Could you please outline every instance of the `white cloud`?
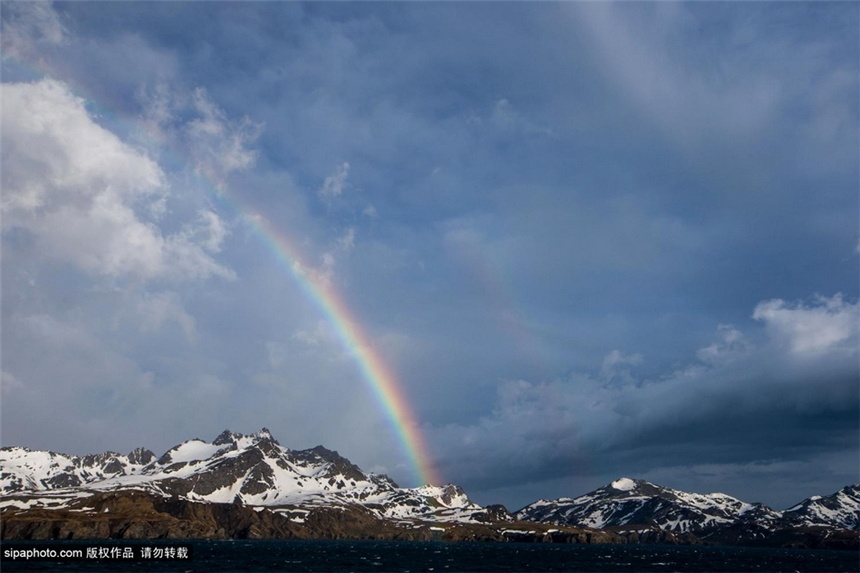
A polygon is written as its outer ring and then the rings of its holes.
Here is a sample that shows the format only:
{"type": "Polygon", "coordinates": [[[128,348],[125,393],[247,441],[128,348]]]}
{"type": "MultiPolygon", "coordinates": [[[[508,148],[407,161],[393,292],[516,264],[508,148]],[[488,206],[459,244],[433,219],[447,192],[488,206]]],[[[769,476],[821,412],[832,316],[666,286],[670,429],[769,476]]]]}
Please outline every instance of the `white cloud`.
{"type": "Polygon", "coordinates": [[[601,374],[603,378],[607,383],[618,384],[626,384],[635,382],[630,370],[629,366],[636,366],[642,363],[643,359],[642,354],[638,353],[627,355],[622,354],[619,350],[615,349],[606,355],[604,358],[601,370],[601,374]],[[623,367],[628,365],[628,369],[623,367]]]}
{"type": "Polygon", "coordinates": [[[66,41],[68,33],[58,14],[53,8],[50,2],[32,1],[34,2],[8,2],[3,5],[2,24],[2,48],[4,56],[25,59],[34,53],[37,45],[59,45],[66,41]]]}
{"type": "Polygon", "coordinates": [[[342,195],[343,190],[347,184],[347,178],[350,166],[348,162],[344,162],[342,165],[338,166],[332,174],[326,177],[322,186],[318,191],[319,196],[326,202],[330,202],[334,199],[342,195]]]}
{"type": "Polygon", "coordinates": [[[4,232],[13,229],[25,230],[32,238],[38,257],[70,263],[90,273],[114,277],[132,276],[144,279],[163,278],[202,278],[213,275],[232,277],[232,272],[204,252],[221,240],[213,217],[207,215],[208,236],[201,245],[188,230],[165,237],[155,222],[141,217],[142,212],[156,217],[163,213],[168,190],[164,174],[157,163],[93,121],[86,109],[83,100],[73,95],[64,83],[46,79],[35,83],[2,84],[3,104],[2,208],[4,232]]]}
{"type": "Polygon", "coordinates": [[[142,108],[141,127],[147,136],[163,141],[166,137],[168,128],[176,121],[177,104],[173,93],[165,82],[157,82],[151,88],[142,85],[137,92],[137,99],[141,102],[142,108]]]}
{"type": "Polygon", "coordinates": [[[225,187],[227,177],[231,172],[247,170],[255,165],[259,153],[250,147],[262,133],[265,124],[254,122],[247,115],[238,120],[232,118],[212,100],[207,91],[201,87],[191,90],[175,87],[163,81],[156,81],[138,88],[136,96],[142,107],[141,128],[146,135],[159,141],[171,140],[171,144],[186,148],[188,153],[193,157],[195,170],[218,187],[225,187]],[[193,116],[184,122],[182,116],[193,116]]]}
{"type": "Polygon", "coordinates": [[[331,285],[334,274],[335,267],[339,254],[347,254],[354,248],[356,232],[354,228],[350,227],[339,237],[334,242],[334,246],[321,255],[321,263],[314,267],[302,264],[297,261],[293,263],[294,270],[300,274],[307,275],[316,283],[327,287],[331,285]]]}
{"type": "MultiPolygon", "coordinates": [[[[378,216],[376,208],[372,205],[368,205],[363,211],[362,214],[374,220],[378,216]]],[[[860,242],[858,242],[858,252],[860,252],[860,242]]]]}
{"type": "Polygon", "coordinates": [[[206,249],[212,252],[220,252],[223,242],[229,231],[222,220],[212,211],[205,211],[201,214],[207,225],[208,237],[203,244],[206,249]]]}
{"type": "Polygon", "coordinates": [[[799,355],[814,355],[841,350],[855,353],[858,346],[858,329],[860,329],[860,305],[845,302],[840,294],[836,294],[832,298],[818,297],[815,305],[807,306],[799,302],[787,303],[779,298],[760,303],[755,308],[753,318],[764,322],[771,337],[788,345],[792,352],[799,355]]]}
{"type": "Polygon", "coordinates": [[[83,100],[72,95],[66,85],[57,81],[47,79],[33,83],[3,84],[4,209],[33,211],[44,206],[48,199],[60,195],[69,196],[68,202],[85,202],[101,192],[126,195],[132,201],[164,193],[164,175],[156,163],[123,143],[113,134],[97,125],[86,111],[83,100]]]}
{"type": "Polygon", "coordinates": [[[324,253],[322,257],[322,263],[319,268],[305,265],[295,260],[292,265],[293,271],[301,275],[307,276],[313,283],[327,287],[330,286],[333,269],[334,259],[330,253],[324,253]]]}
{"type": "Polygon", "coordinates": [[[715,365],[732,359],[748,350],[749,346],[745,336],[731,325],[719,324],[717,331],[718,340],[710,345],[697,351],[697,356],[699,360],[707,364],[715,365]]]}
{"type": "Polygon", "coordinates": [[[259,137],[264,124],[252,122],[247,116],[238,121],[234,121],[228,118],[225,112],[214,103],[203,88],[196,88],[192,94],[191,99],[193,108],[201,117],[196,118],[186,124],[185,128],[197,166],[198,170],[218,185],[224,185],[226,177],[230,172],[252,168],[256,161],[257,152],[247,147],[259,137]]]}
{"type": "Polygon", "coordinates": [[[206,250],[212,253],[217,253],[221,251],[222,245],[229,232],[228,228],[224,221],[214,212],[210,210],[201,210],[198,215],[198,220],[193,225],[187,225],[184,233],[198,243],[206,250]]]}

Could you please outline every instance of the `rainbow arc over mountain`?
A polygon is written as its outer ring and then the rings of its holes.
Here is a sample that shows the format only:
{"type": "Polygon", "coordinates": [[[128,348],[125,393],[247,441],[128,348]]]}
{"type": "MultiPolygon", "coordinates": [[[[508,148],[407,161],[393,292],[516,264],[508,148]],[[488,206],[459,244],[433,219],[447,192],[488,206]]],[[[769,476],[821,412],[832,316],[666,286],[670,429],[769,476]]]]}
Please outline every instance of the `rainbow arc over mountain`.
{"type": "MultiPolygon", "coordinates": [[[[434,470],[426,443],[412,409],[404,394],[401,383],[386,365],[374,348],[371,339],[358,322],[344,300],[328,282],[312,271],[312,267],[305,264],[298,249],[285,231],[278,229],[261,214],[246,206],[236,194],[203,173],[196,171],[205,188],[216,196],[217,200],[243,216],[256,235],[271,252],[331,324],[342,346],[353,358],[360,372],[388,419],[419,483],[439,485],[443,483],[434,470]]],[[[91,96],[87,100],[101,113],[122,124],[135,125],[138,120],[125,117],[91,96]]],[[[53,80],[50,67],[43,63],[15,60],[35,76],[53,80]]],[[[80,94],[87,94],[86,86],[77,81],[68,87],[80,94]]],[[[185,165],[189,165],[179,150],[167,149],[185,165]]],[[[163,149],[163,143],[155,142],[163,149]]]]}
{"type": "Polygon", "coordinates": [[[250,222],[257,235],[275,256],[280,260],[307,295],[323,313],[334,329],[342,345],[353,357],[364,379],[368,384],[391,423],[420,483],[442,485],[441,481],[433,469],[427,447],[411,408],[403,393],[400,383],[374,349],[370,339],[353,316],[344,300],[327,281],[308,271],[302,262],[298,251],[284,233],[279,231],[264,217],[247,209],[241,209],[250,222]]]}

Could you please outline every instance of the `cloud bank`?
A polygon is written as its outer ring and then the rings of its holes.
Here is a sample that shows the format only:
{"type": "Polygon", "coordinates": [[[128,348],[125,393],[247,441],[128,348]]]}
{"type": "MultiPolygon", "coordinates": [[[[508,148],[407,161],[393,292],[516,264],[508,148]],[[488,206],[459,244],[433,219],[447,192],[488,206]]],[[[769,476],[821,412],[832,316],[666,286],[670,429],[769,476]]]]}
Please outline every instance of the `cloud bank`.
{"type": "Polygon", "coordinates": [[[723,464],[748,464],[760,459],[764,448],[771,463],[814,455],[830,447],[849,448],[855,445],[860,350],[860,304],[845,302],[839,293],[831,297],[817,297],[811,304],[774,300],[758,303],[752,315],[764,329],[749,336],[729,325],[719,325],[714,342],[697,353],[698,360],[655,378],[636,376],[634,368],[644,360],[641,355],[626,356],[615,349],[607,355],[598,374],[576,373],[551,381],[510,380],[499,386],[492,411],[473,426],[451,425],[431,432],[445,466],[469,469],[469,478],[482,485],[509,485],[524,480],[544,481],[578,472],[587,475],[597,466],[621,472],[634,459],[639,473],[655,472],[667,466],[676,467],[676,479],[685,479],[678,465],[682,459],[702,464],[719,460],[723,464]],[[638,453],[650,452],[653,457],[645,461],[638,453]]]}
{"type": "Polygon", "coordinates": [[[3,84],[3,203],[4,228],[25,234],[19,240],[31,242],[32,256],[71,264],[85,271],[114,278],[133,277],[145,280],[160,278],[204,278],[215,275],[227,278],[234,276],[229,269],[215,261],[207,252],[218,242],[222,226],[216,214],[210,211],[203,214],[202,226],[190,225],[181,231],[165,235],[157,225],[169,192],[164,173],[152,159],[128,145],[93,120],[81,99],[74,96],[62,82],[47,79],[35,83],[3,84]]]}

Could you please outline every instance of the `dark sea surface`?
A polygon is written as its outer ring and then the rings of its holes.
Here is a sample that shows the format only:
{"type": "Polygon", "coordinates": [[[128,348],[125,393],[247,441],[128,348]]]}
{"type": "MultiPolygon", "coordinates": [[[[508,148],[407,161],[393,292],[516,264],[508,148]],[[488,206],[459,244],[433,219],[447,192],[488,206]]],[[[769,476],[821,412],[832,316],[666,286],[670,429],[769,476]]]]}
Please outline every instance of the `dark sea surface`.
{"type": "MultiPolygon", "coordinates": [[[[337,572],[360,571],[446,572],[463,571],[743,571],[781,572],[802,571],[860,571],[860,554],[850,551],[654,545],[605,545],[485,543],[260,540],[226,540],[222,541],[189,541],[184,544],[191,547],[192,559],[185,561],[122,560],[40,561],[2,561],[2,571],[212,571],[326,571],[337,572]]],[[[108,547],[134,547],[138,554],[143,546],[156,547],[179,546],[180,542],[124,541],[65,541],[32,543],[33,547],[63,549],[96,545],[108,547]]],[[[14,547],[28,546],[15,541],[14,547]]],[[[11,543],[3,543],[1,547],[12,547],[11,543]]]]}

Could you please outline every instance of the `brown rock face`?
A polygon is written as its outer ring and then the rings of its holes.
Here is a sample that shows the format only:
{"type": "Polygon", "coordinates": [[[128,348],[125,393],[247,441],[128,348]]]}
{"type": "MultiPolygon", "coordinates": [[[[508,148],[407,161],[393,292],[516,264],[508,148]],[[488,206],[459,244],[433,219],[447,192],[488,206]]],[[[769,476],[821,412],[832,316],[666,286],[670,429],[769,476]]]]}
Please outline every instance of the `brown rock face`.
{"type": "Polygon", "coordinates": [[[155,454],[150,450],[143,448],[137,448],[128,454],[128,459],[130,463],[141,465],[145,465],[150,463],[156,459],[155,454]]]}
{"type": "Polygon", "coordinates": [[[287,538],[296,537],[295,525],[285,518],[268,511],[258,512],[240,505],[195,503],[175,498],[160,498],[144,492],[123,491],[115,493],[97,494],[67,509],[19,511],[8,509],[3,512],[0,527],[0,539],[32,539],[36,540],[57,539],[141,539],[166,538],[178,539],[195,538],[287,538]]]}
{"type": "Polygon", "coordinates": [[[485,516],[476,516],[476,519],[489,523],[508,522],[515,521],[515,517],[510,514],[504,505],[497,504],[495,505],[489,505],[485,507],[485,516]]]}
{"type": "Polygon", "coordinates": [[[368,508],[358,505],[347,507],[319,507],[305,514],[296,509],[295,515],[303,515],[303,522],[292,521],[286,516],[267,509],[259,511],[239,504],[215,504],[191,502],[177,497],[165,498],[141,491],[126,491],[96,494],[62,509],[4,510],[0,524],[0,538],[7,540],[96,539],[208,539],[231,538],[288,539],[292,538],[317,539],[441,540],[454,541],[519,541],[567,543],[612,543],[625,542],[623,538],[607,532],[566,527],[554,528],[541,524],[503,521],[495,524],[436,524],[432,526],[425,522],[398,523],[377,518],[368,508]]]}

